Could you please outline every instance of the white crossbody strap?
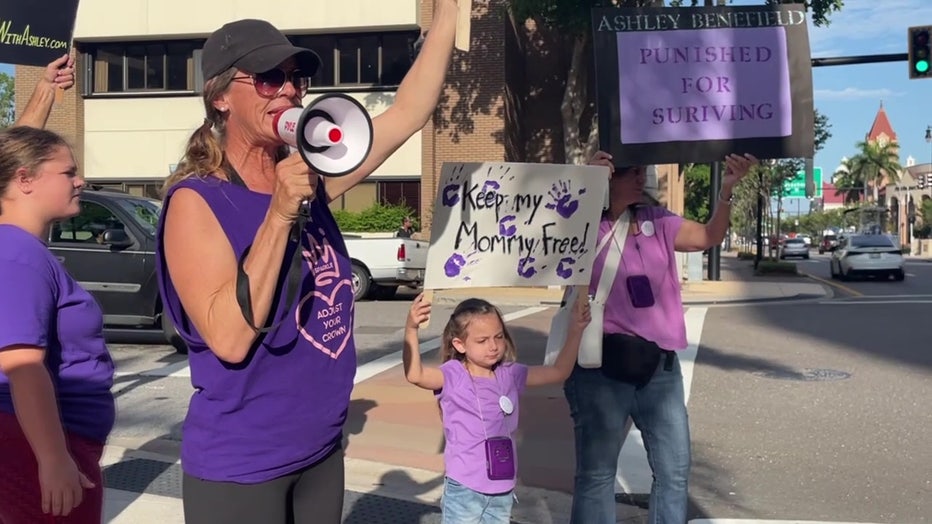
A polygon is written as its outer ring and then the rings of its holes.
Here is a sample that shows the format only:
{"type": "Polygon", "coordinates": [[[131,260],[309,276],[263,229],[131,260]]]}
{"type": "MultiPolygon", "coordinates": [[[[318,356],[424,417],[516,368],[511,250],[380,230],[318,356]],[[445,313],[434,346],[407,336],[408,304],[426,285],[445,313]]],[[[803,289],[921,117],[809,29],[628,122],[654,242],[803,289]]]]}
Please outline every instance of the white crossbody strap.
{"type": "Polygon", "coordinates": [[[605,258],[594,301],[603,304],[613,285],[630,226],[631,212],[626,209],[618,218],[612,228],[602,239],[599,244],[596,253],[596,257],[602,251],[607,243],[614,237],[617,243],[618,249],[610,249],[605,258]]]}

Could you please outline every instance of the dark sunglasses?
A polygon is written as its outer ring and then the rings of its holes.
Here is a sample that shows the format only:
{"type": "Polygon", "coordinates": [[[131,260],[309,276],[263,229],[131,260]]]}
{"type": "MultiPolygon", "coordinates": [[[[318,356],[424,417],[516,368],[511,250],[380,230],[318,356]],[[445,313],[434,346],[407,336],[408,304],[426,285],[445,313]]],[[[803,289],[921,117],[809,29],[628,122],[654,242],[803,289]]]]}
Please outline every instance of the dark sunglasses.
{"type": "Polygon", "coordinates": [[[256,73],[244,76],[237,77],[233,77],[234,80],[252,79],[257,94],[265,98],[273,98],[278,96],[282,91],[286,82],[290,81],[299,95],[303,95],[306,93],[310,83],[310,77],[300,70],[294,70],[287,72],[280,69],[273,69],[262,73],[256,73]]]}

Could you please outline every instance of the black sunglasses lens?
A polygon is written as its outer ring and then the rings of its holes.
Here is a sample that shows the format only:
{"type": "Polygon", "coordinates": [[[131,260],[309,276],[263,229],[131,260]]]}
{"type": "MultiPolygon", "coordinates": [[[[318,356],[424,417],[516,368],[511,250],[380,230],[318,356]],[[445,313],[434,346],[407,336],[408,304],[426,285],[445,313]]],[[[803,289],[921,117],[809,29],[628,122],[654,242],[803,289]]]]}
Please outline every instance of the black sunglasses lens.
{"type": "Polygon", "coordinates": [[[256,74],[255,77],[256,86],[259,91],[265,93],[275,93],[282,87],[285,81],[285,74],[282,70],[274,69],[262,73],[256,74]]]}

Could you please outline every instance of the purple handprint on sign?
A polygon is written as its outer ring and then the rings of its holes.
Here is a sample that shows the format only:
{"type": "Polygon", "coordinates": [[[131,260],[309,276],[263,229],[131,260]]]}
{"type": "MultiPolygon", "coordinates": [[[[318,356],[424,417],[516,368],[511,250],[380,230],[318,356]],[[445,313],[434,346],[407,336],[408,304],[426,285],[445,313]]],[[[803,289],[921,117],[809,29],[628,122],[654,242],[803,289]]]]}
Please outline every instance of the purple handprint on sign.
{"type": "Polygon", "coordinates": [[[510,237],[514,235],[517,230],[516,226],[510,223],[515,221],[517,217],[514,215],[508,215],[499,220],[499,235],[506,237],[510,237]]]}
{"type": "Polygon", "coordinates": [[[575,197],[581,195],[587,192],[585,188],[580,189],[574,196],[571,190],[571,182],[565,181],[560,181],[552,185],[551,189],[548,193],[552,201],[544,206],[548,209],[555,210],[559,215],[565,219],[570,218],[577,210],[579,206],[579,200],[575,197]]]}
{"type": "Polygon", "coordinates": [[[555,271],[557,275],[564,279],[568,279],[573,273],[572,265],[575,265],[576,260],[570,257],[566,257],[561,259],[555,271]]]}
{"type": "Polygon", "coordinates": [[[464,274],[464,270],[469,266],[477,264],[479,260],[475,258],[477,251],[473,251],[464,255],[457,253],[453,253],[446,261],[444,265],[444,272],[447,277],[452,278],[462,277],[464,281],[468,281],[472,279],[468,275],[464,274]]]}
{"type": "Polygon", "coordinates": [[[537,274],[537,269],[530,265],[534,263],[536,259],[529,255],[519,261],[517,271],[519,275],[525,278],[530,278],[537,274]]]}
{"type": "Polygon", "coordinates": [[[457,253],[455,253],[449,257],[444,265],[445,276],[452,278],[458,276],[462,269],[466,265],[466,261],[465,257],[457,253]]]}
{"type": "Polygon", "coordinates": [[[454,207],[459,201],[459,184],[450,184],[443,188],[442,193],[442,202],[444,206],[449,207],[454,207]]]}
{"type": "Polygon", "coordinates": [[[500,189],[500,184],[493,180],[486,180],[482,188],[482,193],[496,191],[500,189]]]}
{"type": "Polygon", "coordinates": [[[453,168],[449,183],[442,188],[441,193],[441,202],[444,207],[454,207],[460,200],[459,189],[462,184],[464,165],[461,164],[453,168]]]}

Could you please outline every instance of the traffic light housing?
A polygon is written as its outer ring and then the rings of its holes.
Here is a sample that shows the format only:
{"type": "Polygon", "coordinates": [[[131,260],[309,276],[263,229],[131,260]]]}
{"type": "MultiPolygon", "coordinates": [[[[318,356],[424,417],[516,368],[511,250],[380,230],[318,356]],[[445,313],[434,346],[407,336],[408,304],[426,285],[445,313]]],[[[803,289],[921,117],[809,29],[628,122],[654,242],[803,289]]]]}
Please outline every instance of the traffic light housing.
{"type": "Polygon", "coordinates": [[[932,78],[932,70],[930,70],[930,60],[932,60],[932,41],[930,41],[930,34],[932,34],[932,26],[918,26],[907,29],[909,38],[908,49],[909,79],[915,79],[932,78]]]}

